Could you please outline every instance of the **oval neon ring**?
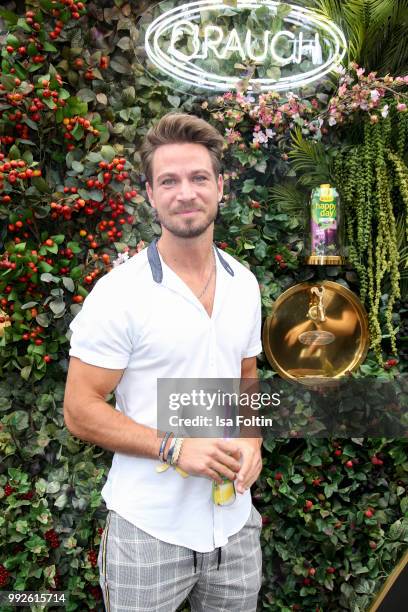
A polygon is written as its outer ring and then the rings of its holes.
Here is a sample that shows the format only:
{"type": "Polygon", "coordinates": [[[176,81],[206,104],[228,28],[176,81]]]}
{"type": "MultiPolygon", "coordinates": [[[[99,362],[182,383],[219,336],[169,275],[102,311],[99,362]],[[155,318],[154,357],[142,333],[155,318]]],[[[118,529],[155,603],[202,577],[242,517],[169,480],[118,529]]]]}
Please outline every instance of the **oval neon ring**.
{"type": "MultiPolygon", "coordinates": [[[[290,5],[290,12],[284,19],[289,28],[276,33],[265,30],[263,34],[264,46],[264,55],[255,57],[251,45],[251,30],[247,31],[245,40],[240,40],[238,32],[234,29],[224,32],[218,25],[206,25],[204,41],[199,38],[202,31],[194,21],[200,19],[202,11],[215,11],[219,17],[223,11],[231,10],[231,6],[211,0],[203,0],[182,5],[165,12],[153,21],[146,30],[145,43],[146,54],[154,66],[162,73],[190,86],[206,89],[224,91],[234,89],[243,77],[229,74],[214,74],[194,63],[194,60],[204,60],[208,58],[208,50],[211,49],[218,59],[225,59],[228,53],[238,53],[244,61],[246,52],[248,59],[265,60],[268,52],[271,56],[270,62],[271,66],[301,63],[303,50],[310,54],[316,67],[307,71],[283,76],[279,79],[267,78],[253,78],[249,80],[249,90],[264,91],[272,90],[281,91],[298,88],[320,79],[339,65],[345,54],[347,45],[344,35],[337,25],[326,18],[306,8],[290,5]],[[293,55],[287,58],[278,55],[276,48],[277,41],[284,36],[293,44],[293,55]],[[189,56],[177,49],[177,41],[183,34],[191,37],[192,49],[189,56]],[[324,49],[329,49],[326,57],[322,58],[322,50],[319,35],[323,35],[324,49]],[[297,40],[293,30],[293,25],[302,28],[297,40]],[[161,48],[166,40],[168,46],[167,53],[161,48]],[[308,32],[309,40],[304,40],[304,30],[308,32]],[[217,48],[221,43],[225,45],[223,52],[217,48]],[[216,34],[215,40],[209,33],[216,34]]],[[[270,8],[272,18],[275,14],[281,2],[269,0],[238,1],[235,10],[253,10],[263,7],[270,8]]]]}

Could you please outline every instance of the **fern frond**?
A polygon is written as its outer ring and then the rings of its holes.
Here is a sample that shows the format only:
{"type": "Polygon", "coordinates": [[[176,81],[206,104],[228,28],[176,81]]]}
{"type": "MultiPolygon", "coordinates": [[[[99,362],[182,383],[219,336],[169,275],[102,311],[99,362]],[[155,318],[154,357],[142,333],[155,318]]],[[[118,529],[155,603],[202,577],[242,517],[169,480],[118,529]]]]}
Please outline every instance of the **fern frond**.
{"type": "Polygon", "coordinates": [[[319,142],[305,139],[300,128],[296,128],[292,133],[292,148],[289,155],[293,169],[299,176],[299,181],[302,185],[309,186],[315,186],[319,184],[332,182],[332,167],[330,159],[323,144],[319,142]]]}
{"type": "Polygon", "coordinates": [[[304,192],[301,191],[296,185],[290,184],[274,185],[269,191],[270,196],[268,200],[280,210],[280,211],[295,214],[304,210],[307,203],[307,198],[304,192]]]}

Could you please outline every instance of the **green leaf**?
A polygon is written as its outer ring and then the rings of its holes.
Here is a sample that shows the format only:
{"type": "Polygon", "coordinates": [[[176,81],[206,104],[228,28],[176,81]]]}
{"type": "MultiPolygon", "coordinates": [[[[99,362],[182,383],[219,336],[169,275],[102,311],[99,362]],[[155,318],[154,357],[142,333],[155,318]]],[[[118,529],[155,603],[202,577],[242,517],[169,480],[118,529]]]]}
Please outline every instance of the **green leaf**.
{"type": "Polygon", "coordinates": [[[68,498],[66,493],[63,493],[55,500],[54,505],[61,510],[62,509],[65,507],[68,501],[68,498]]]}
{"type": "Polygon", "coordinates": [[[72,163],[72,168],[75,172],[80,173],[82,173],[84,169],[84,167],[82,163],[74,160],[72,163]]]}
{"type": "Polygon", "coordinates": [[[9,158],[13,160],[19,159],[21,158],[21,154],[19,149],[16,145],[12,145],[10,148],[9,153],[9,158]]]}
{"type": "Polygon", "coordinates": [[[49,306],[52,311],[57,318],[62,315],[65,311],[65,302],[61,299],[56,299],[58,300],[54,300],[49,303],[49,306]]]}
{"type": "Polygon", "coordinates": [[[22,431],[28,428],[28,412],[21,410],[19,410],[12,413],[9,417],[9,421],[10,425],[18,431],[22,431]]]}
{"type": "Polygon", "coordinates": [[[116,56],[111,60],[110,65],[110,66],[114,71],[118,73],[127,75],[131,73],[132,69],[132,68],[127,59],[121,56],[116,56]]]}
{"type": "MultiPolygon", "coordinates": [[[[0,8],[0,17],[1,17],[10,24],[13,25],[17,24],[18,20],[18,19],[17,15],[13,12],[3,8],[0,8]]],[[[25,19],[21,19],[21,21],[24,21],[27,27],[27,25],[25,19]]],[[[31,31],[29,27],[27,31],[31,31]]]]}
{"type": "Polygon", "coordinates": [[[35,177],[31,179],[32,184],[36,187],[36,189],[42,193],[49,193],[52,191],[50,187],[46,181],[41,177],[35,177]]]}
{"type": "Polygon", "coordinates": [[[65,235],[61,234],[57,234],[59,235],[52,235],[51,238],[57,245],[59,245],[63,243],[65,239],[65,235]]]}
{"type": "Polygon", "coordinates": [[[82,88],[84,89],[80,89],[77,93],[78,98],[79,98],[85,102],[89,102],[94,101],[96,96],[94,91],[88,88],[82,88]]]}
{"type": "Polygon", "coordinates": [[[32,368],[32,365],[28,365],[24,367],[23,367],[20,372],[20,376],[25,380],[28,380],[30,376],[32,368]]]}
{"type": "Polygon", "coordinates": [[[26,303],[21,306],[21,310],[25,310],[33,307],[37,305],[39,303],[35,301],[31,301],[26,303]]]}
{"type": "Polygon", "coordinates": [[[18,47],[20,43],[19,42],[18,38],[12,34],[8,34],[6,40],[6,44],[9,45],[13,46],[14,48],[18,47]]]}
{"type": "Polygon", "coordinates": [[[254,190],[255,186],[255,179],[248,179],[244,181],[244,182],[242,190],[242,193],[249,193],[254,190]]]}
{"type": "Polygon", "coordinates": [[[37,323],[43,327],[48,327],[50,322],[50,316],[45,313],[40,313],[36,318],[37,323]]]}
{"type": "Polygon", "coordinates": [[[73,280],[77,280],[82,277],[83,273],[83,267],[81,266],[77,266],[73,268],[70,273],[71,277],[73,280]]]}
{"type": "Polygon", "coordinates": [[[64,286],[68,291],[73,292],[75,288],[75,285],[72,279],[72,278],[63,276],[65,277],[62,277],[62,281],[64,286]]]}
{"type": "Polygon", "coordinates": [[[103,145],[101,148],[101,154],[103,159],[109,162],[113,160],[116,155],[116,151],[115,150],[112,146],[108,145],[103,145]]]}
{"type": "Polygon", "coordinates": [[[58,283],[60,282],[60,278],[53,275],[49,273],[45,272],[40,275],[40,279],[42,282],[49,283],[51,282],[58,283]]]}
{"type": "Polygon", "coordinates": [[[58,50],[53,44],[47,41],[45,41],[43,45],[44,50],[48,52],[57,52],[58,50]]]}
{"type": "Polygon", "coordinates": [[[78,123],[76,123],[74,128],[71,132],[72,136],[78,141],[82,139],[84,135],[84,130],[82,126],[78,123]]]}

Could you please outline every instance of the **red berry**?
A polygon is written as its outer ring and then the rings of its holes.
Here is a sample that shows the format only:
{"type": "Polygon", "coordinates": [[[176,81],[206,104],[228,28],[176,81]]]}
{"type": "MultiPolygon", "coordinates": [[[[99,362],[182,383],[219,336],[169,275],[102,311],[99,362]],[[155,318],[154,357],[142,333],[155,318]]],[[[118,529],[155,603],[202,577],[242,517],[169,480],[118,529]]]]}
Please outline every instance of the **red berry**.
{"type": "Polygon", "coordinates": [[[345,464],[346,467],[349,468],[353,468],[353,464],[354,465],[352,461],[350,460],[348,460],[345,464]]]}
{"type": "Polygon", "coordinates": [[[367,509],[364,514],[368,518],[372,518],[373,514],[373,511],[371,509],[367,509]]]}
{"type": "Polygon", "coordinates": [[[8,484],[6,484],[4,488],[4,493],[6,497],[10,496],[15,490],[16,489],[12,487],[8,484]]]}

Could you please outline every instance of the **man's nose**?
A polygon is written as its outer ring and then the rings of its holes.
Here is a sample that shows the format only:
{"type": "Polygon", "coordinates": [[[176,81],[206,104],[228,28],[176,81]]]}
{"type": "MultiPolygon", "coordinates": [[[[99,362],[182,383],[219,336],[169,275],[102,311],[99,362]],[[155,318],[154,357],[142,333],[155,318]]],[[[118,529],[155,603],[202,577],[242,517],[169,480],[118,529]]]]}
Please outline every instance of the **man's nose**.
{"type": "Polygon", "coordinates": [[[180,181],[180,183],[178,193],[177,195],[179,199],[184,200],[190,200],[194,198],[195,196],[195,189],[193,184],[187,179],[180,181]]]}

